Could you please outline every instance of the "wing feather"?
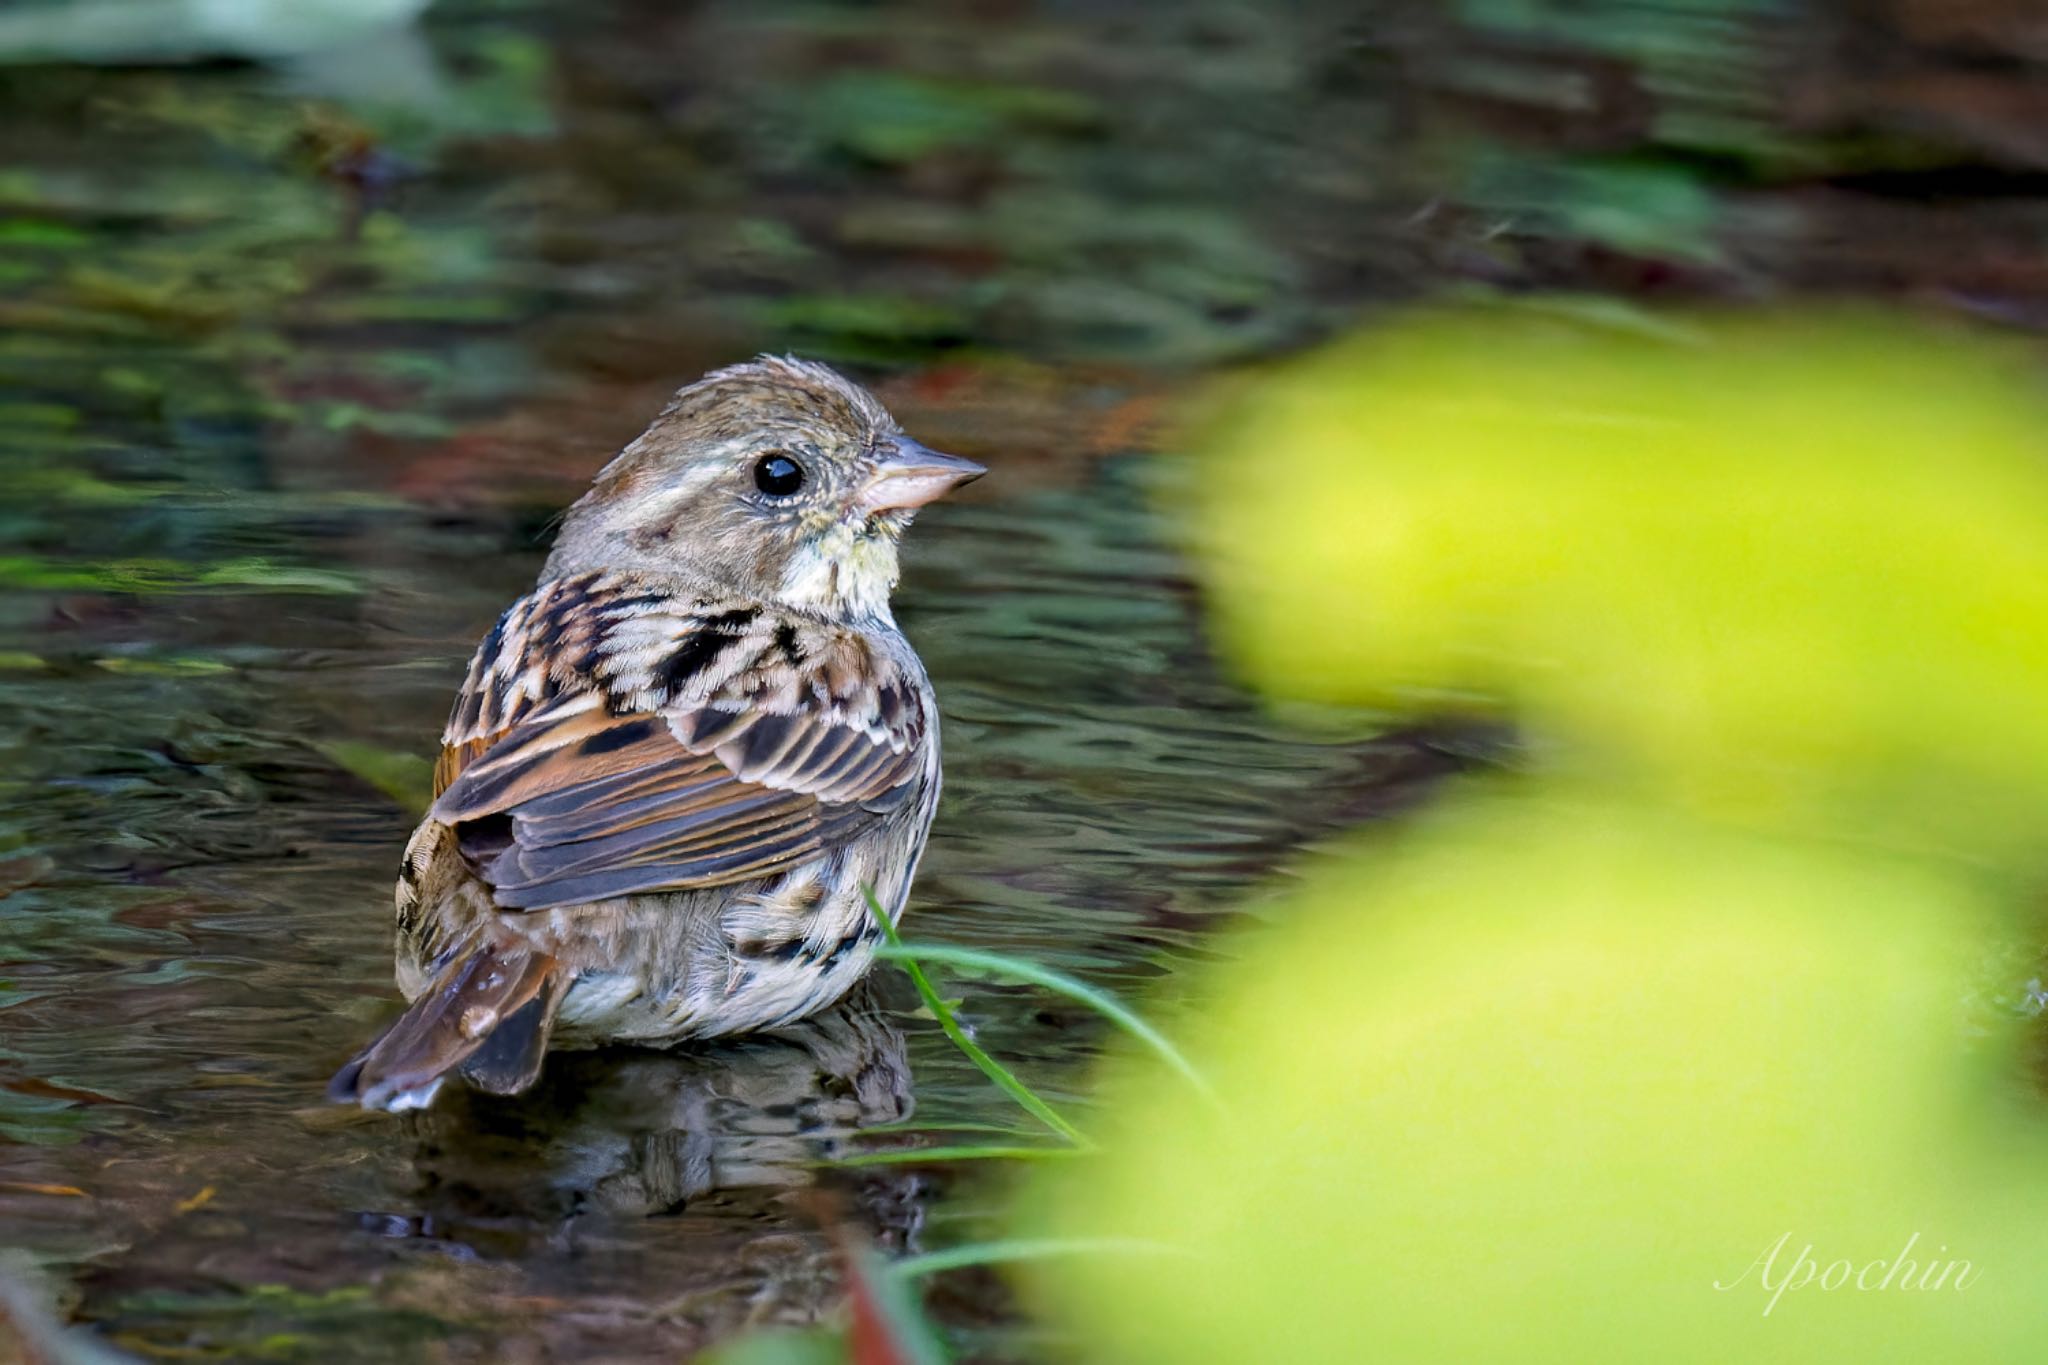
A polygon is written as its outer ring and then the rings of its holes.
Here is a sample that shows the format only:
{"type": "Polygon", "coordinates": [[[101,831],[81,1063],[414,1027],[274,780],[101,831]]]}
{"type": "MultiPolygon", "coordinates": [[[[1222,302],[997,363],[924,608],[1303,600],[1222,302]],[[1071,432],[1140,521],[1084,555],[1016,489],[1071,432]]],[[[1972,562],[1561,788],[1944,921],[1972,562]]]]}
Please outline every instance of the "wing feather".
{"type": "Polygon", "coordinates": [[[653,891],[717,886],[787,871],[880,819],[922,781],[928,716],[919,679],[902,661],[851,630],[748,603],[654,591],[642,580],[596,573],[547,583],[509,610],[476,655],[445,734],[432,817],[454,828],[463,858],[505,909],[540,909],[653,891]]]}

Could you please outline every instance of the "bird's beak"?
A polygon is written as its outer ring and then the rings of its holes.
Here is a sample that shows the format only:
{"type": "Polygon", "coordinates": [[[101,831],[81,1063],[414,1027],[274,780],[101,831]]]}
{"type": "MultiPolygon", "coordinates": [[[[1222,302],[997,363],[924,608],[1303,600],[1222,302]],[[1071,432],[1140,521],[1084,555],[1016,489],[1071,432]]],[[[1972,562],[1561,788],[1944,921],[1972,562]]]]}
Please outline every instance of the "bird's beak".
{"type": "Polygon", "coordinates": [[[858,504],[864,516],[893,509],[914,510],[987,473],[986,467],[963,458],[931,450],[904,436],[892,437],[879,452],[877,468],[858,495],[858,504]]]}

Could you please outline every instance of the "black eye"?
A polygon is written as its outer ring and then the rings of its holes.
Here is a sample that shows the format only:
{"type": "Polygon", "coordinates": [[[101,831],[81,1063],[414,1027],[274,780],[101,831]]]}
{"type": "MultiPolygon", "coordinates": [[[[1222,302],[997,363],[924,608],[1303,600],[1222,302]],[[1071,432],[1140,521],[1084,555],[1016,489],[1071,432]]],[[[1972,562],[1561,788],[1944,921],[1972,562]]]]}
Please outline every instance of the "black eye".
{"type": "Polygon", "coordinates": [[[754,466],[754,477],[757,488],[765,494],[776,497],[786,497],[795,493],[802,487],[805,475],[802,466],[786,455],[777,453],[761,457],[754,466]]]}

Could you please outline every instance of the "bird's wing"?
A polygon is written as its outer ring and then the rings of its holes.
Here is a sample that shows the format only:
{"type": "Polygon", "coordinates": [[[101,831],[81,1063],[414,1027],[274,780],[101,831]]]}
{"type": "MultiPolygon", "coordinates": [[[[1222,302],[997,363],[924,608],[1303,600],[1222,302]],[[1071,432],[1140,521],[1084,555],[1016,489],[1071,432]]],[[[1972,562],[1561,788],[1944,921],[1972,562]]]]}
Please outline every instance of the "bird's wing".
{"type": "Polygon", "coordinates": [[[633,893],[706,887],[756,878],[800,864],[876,822],[910,795],[923,768],[928,717],[918,676],[857,632],[747,601],[656,592],[611,574],[593,574],[546,583],[507,612],[476,654],[444,738],[431,817],[454,829],[461,855],[503,908],[535,910],[633,893]]]}

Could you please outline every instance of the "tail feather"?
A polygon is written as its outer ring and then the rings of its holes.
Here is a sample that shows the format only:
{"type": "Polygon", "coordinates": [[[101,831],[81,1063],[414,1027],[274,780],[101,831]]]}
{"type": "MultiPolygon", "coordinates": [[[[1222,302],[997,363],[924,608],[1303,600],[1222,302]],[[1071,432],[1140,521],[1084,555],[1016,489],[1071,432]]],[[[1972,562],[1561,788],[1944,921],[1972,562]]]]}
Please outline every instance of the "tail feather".
{"type": "Polygon", "coordinates": [[[537,1079],[543,1064],[558,1004],[568,985],[567,973],[552,972],[538,993],[490,1032],[481,1045],[458,1068],[465,1082],[491,1094],[510,1095],[525,1090],[537,1079]]]}
{"type": "Polygon", "coordinates": [[[380,1036],[331,1080],[328,1099],[372,1109],[400,1110],[426,1107],[451,1072],[492,1093],[511,1094],[528,1086],[539,1074],[557,1008],[570,978],[555,957],[523,945],[488,941],[464,953],[380,1036]]]}

